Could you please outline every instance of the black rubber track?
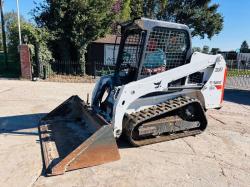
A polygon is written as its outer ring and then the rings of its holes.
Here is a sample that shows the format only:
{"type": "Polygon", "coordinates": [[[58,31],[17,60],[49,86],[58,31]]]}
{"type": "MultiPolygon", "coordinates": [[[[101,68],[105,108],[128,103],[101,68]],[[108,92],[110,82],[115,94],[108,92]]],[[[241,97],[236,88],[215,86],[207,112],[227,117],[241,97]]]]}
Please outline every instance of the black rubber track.
{"type": "Polygon", "coordinates": [[[207,126],[207,121],[206,117],[205,112],[199,100],[194,98],[191,98],[187,96],[182,96],[174,99],[169,100],[152,107],[130,114],[126,114],[123,120],[125,135],[131,143],[132,145],[137,146],[141,146],[161,142],[181,138],[188,136],[191,136],[199,134],[205,130],[207,126]],[[188,130],[176,132],[169,134],[166,133],[156,137],[141,139],[138,140],[133,138],[133,132],[140,126],[145,122],[151,119],[155,119],[168,114],[168,113],[173,112],[188,106],[188,105],[192,105],[195,110],[195,116],[196,120],[200,122],[200,127],[188,130]]]}

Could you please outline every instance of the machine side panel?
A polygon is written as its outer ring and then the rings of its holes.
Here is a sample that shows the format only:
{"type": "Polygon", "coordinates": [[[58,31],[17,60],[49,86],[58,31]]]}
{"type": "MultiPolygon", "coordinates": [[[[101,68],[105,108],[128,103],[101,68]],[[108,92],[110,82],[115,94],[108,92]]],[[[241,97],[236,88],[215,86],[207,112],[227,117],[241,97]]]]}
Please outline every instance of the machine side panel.
{"type": "Polygon", "coordinates": [[[201,91],[204,96],[205,100],[205,105],[206,109],[219,108],[220,108],[223,100],[224,93],[224,89],[226,78],[226,63],[222,56],[221,56],[217,58],[216,64],[210,77],[205,85],[201,91]]]}

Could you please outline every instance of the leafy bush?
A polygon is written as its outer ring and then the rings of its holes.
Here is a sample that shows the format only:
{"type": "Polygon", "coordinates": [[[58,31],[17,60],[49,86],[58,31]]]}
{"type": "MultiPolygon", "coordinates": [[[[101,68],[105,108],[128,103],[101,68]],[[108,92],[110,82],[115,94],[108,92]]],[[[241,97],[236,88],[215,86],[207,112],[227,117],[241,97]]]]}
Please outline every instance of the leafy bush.
{"type": "MultiPolygon", "coordinates": [[[[22,19],[21,24],[21,29],[22,35],[23,37],[27,37],[29,46],[30,46],[32,59],[34,59],[35,52],[34,51],[34,46],[38,43],[40,47],[39,53],[39,57],[41,62],[47,62],[52,59],[53,59],[52,54],[48,47],[47,42],[50,37],[50,35],[45,28],[38,28],[31,23],[28,22],[22,19]]],[[[13,21],[8,23],[7,28],[8,48],[9,53],[11,54],[16,62],[19,62],[19,50],[18,52],[19,41],[18,26],[16,21],[13,21]]]]}

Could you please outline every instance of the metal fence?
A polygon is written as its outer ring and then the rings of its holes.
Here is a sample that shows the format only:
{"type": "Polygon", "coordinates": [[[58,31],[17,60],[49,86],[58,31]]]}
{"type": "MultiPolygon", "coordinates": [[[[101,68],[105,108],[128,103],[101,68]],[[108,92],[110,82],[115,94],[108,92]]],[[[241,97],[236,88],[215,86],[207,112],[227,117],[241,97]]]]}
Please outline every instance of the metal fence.
{"type": "MultiPolygon", "coordinates": [[[[87,62],[83,67],[79,62],[69,61],[51,61],[46,63],[41,64],[39,68],[39,77],[47,81],[66,82],[94,82],[96,78],[105,75],[112,74],[115,69],[115,64],[106,64],[102,62],[87,62]]],[[[235,60],[227,60],[228,75],[227,77],[226,88],[233,89],[246,89],[250,90],[250,63],[242,63],[235,60]]],[[[36,68],[38,67],[33,67],[36,68]]]]}
{"type": "Polygon", "coordinates": [[[34,64],[33,67],[33,77],[37,77],[46,81],[65,82],[94,82],[96,78],[100,77],[101,76],[113,73],[115,69],[115,66],[111,64],[109,65],[104,65],[103,62],[88,62],[84,65],[83,66],[80,62],[74,61],[50,61],[48,62],[44,62],[39,65],[34,64]]]}
{"type": "Polygon", "coordinates": [[[246,61],[228,60],[227,61],[228,75],[227,77],[226,88],[233,89],[237,89],[250,90],[250,62],[246,61]]]}
{"type": "Polygon", "coordinates": [[[109,64],[111,63],[107,64],[102,62],[93,61],[95,62],[87,62],[86,65],[86,74],[89,75],[93,76],[95,79],[95,77],[99,77],[104,75],[108,75],[114,73],[115,69],[115,64],[109,64]]]}
{"type": "Polygon", "coordinates": [[[16,57],[10,54],[8,54],[8,60],[6,65],[4,53],[2,52],[0,52],[0,77],[9,78],[17,78],[19,77],[21,72],[20,67],[20,62],[15,58],[16,57]]]}

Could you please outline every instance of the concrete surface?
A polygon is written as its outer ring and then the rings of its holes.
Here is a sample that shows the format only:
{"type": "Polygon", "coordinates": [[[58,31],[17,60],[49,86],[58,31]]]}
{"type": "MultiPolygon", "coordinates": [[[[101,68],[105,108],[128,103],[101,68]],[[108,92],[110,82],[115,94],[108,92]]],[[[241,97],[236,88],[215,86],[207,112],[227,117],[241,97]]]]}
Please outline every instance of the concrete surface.
{"type": "Polygon", "coordinates": [[[44,115],[70,96],[76,94],[86,100],[86,94],[91,91],[93,85],[89,84],[59,83],[18,81],[12,80],[0,80],[0,161],[1,165],[0,170],[0,186],[33,186],[37,187],[68,186],[80,187],[81,186],[134,186],[249,186],[250,180],[250,91],[244,91],[226,90],[224,106],[220,111],[212,110],[207,112],[209,123],[207,130],[202,134],[195,137],[188,137],[172,141],[137,148],[133,148],[124,142],[119,143],[120,148],[121,160],[99,166],[73,171],[57,177],[44,177],[42,171],[43,167],[37,127],[38,120],[44,115]]]}

